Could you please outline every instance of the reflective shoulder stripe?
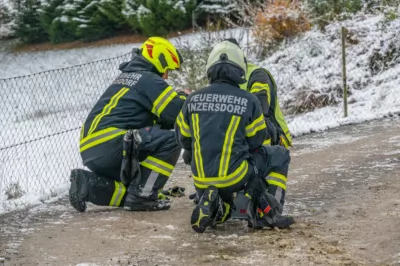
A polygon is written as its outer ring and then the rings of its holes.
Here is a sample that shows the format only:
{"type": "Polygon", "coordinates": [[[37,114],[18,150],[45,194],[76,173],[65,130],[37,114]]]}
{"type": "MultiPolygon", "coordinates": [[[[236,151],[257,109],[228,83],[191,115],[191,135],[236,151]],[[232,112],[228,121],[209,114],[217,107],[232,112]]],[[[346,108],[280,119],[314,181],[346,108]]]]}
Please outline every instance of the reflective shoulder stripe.
{"type": "Polygon", "coordinates": [[[246,175],[248,171],[248,164],[247,160],[244,160],[238,168],[232,173],[226,176],[220,177],[203,177],[195,176],[193,175],[194,182],[196,187],[201,189],[205,189],[209,186],[215,186],[218,188],[223,188],[235,185],[236,184],[242,180],[246,175]]]}
{"type": "Polygon", "coordinates": [[[80,152],[82,152],[90,148],[110,140],[114,138],[124,134],[127,132],[126,130],[113,127],[111,127],[99,131],[88,136],[84,138],[80,141],[80,152]]]}
{"type": "Polygon", "coordinates": [[[266,125],[264,120],[264,116],[262,115],[261,115],[256,119],[253,122],[247,126],[246,127],[246,137],[251,137],[255,135],[256,135],[257,132],[266,128],[266,125]]]}
{"type": "Polygon", "coordinates": [[[115,188],[114,191],[113,195],[110,202],[109,206],[119,207],[124,196],[126,192],[126,188],[122,182],[120,182],[114,181],[115,188]]]}
{"type": "Polygon", "coordinates": [[[191,137],[190,127],[189,126],[185,121],[182,111],[178,114],[177,121],[176,121],[179,128],[181,134],[185,137],[191,137]]]}
{"type": "Polygon", "coordinates": [[[141,165],[156,172],[166,176],[169,177],[174,169],[174,166],[166,162],[151,156],[148,156],[144,161],[140,162],[141,165]]]}
{"type": "Polygon", "coordinates": [[[88,134],[86,135],[89,135],[93,133],[97,127],[102,117],[108,115],[117,104],[121,97],[126,94],[129,90],[129,88],[123,87],[113,96],[108,104],[104,106],[104,107],[101,113],[100,113],[94,118],[88,131],[88,134]]]}
{"type": "Polygon", "coordinates": [[[232,152],[232,148],[235,134],[240,123],[241,117],[237,116],[232,116],[231,120],[225,135],[225,139],[223,144],[220,162],[218,175],[221,176],[226,176],[228,172],[230,161],[230,157],[232,152]]]}
{"type": "Polygon", "coordinates": [[[173,86],[168,86],[157,98],[154,102],[153,104],[152,113],[153,113],[159,117],[168,104],[178,95],[172,87],[173,86]]]}
{"type": "Polygon", "coordinates": [[[197,114],[192,114],[193,131],[194,135],[194,158],[196,167],[198,174],[201,178],[205,176],[203,165],[203,161],[201,152],[200,135],[199,119],[199,115],[197,114]]]}
{"type": "Polygon", "coordinates": [[[186,97],[182,95],[178,96],[180,97],[180,99],[186,100],[186,97]]]}

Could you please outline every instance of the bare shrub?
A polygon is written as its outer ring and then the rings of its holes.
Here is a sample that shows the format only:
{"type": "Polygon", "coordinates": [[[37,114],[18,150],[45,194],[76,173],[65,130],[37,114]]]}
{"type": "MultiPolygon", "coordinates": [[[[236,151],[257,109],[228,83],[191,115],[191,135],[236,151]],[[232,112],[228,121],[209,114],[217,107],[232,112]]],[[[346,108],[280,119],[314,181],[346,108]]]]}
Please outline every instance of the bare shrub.
{"type": "Polygon", "coordinates": [[[22,197],[25,192],[22,189],[19,183],[10,183],[6,189],[5,190],[5,194],[7,198],[7,200],[17,199],[22,197]]]}
{"type": "Polygon", "coordinates": [[[263,49],[260,53],[261,56],[267,56],[273,49],[278,44],[287,39],[295,36],[302,32],[310,30],[310,23],[305,13],[301,10],[299,1],[283,0],[267,0],[263,9],[258,11],[256,14],[256,18],[252,33],[254,35],[256,44],[263,49]]]}
{"type": "Polygon", "coordinates": [[[243,39],[246,33],[245,29],[239,31],[237,30],[218,30],[207,28],[209,29],[197,31],[197,39],[178,39],[176,45],[184,60],[180,71],[174,71],[169,74],[169,82],[177,89],[185,89],[196,90],[201,88],[207,86],[208,82],[206,74],[206,65],[207,59],[214,45],[219,42],[225,39],[234,37],[239,40],[243,39]]]}
{"type": "Polygon", "coordinates": [[[295,92],[295,97],[290,98],[283,103],[283,107],[287,114],[293,114],[293,115],[312,111],[316,109],[335,104],[337,104],[336,97],[331,93],[324,93],[320,91],[316,90],[307,90],[306,88],[302,88],[295,92]]]}

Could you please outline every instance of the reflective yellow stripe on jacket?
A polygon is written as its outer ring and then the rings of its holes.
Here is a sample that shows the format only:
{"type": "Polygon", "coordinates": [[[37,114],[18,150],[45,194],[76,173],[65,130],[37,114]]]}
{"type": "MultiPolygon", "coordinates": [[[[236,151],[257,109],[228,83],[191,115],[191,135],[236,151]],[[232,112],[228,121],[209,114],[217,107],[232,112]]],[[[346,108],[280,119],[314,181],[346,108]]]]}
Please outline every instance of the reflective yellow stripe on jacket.
{"type": "Polygon", "coordinates": [[[257,82],[254,82],[254,83],[250,89],[250,93],[255,93],[263,91],[265,91],[265,92],[267,95],[268,107],[271,103],[271,91],[269,85],[269,84],[257,82]]]}
{"type": "Polygon", "coordinates": [[[271,146],[271,138],[269,138],[265,140],[264,139],[263,146],[271,146]]]}
{"type": "Polygon", "coordinates": [[[126,94],[129,90],[128,88],[124,87],[123,87],[113,96],[108,104],[104,106],[104,107],[101,113],[98,114],[93,120],[90,127],[88,132],[87,135],[89,135],[93,133],[97,127],[101,119],[105,116],[110,114],[112,110],[118,103],[118,102],[122,96],[126,94]]]}
{"type": "Polygon", "coordinates": [[[261,115],[245,128],[246,132],[246,137],[250,137],[255,136],[257,132],[266,128],[266,124],[264,120],[264,117],[261,113],[261,115]]]}
{"type": "Polygon", "coordinates": [[[188,124],[185,121],[182,111],[181,110],[177,118],[176,122],[177,124],[181,134],[185,137],[186,137],[190,138],[191,136],[190,128],[188,124]]]}
{"type": "Polygon", "coordinates": [[[157,98],[154,102],[153,104],[152,113],[153,113],[159,117],[168,104],[177,96],[178,96],[177,92],[171,87],[173,86],[168,86],[157,98]]]}
{"type": "Polygon", "coordinates": [[[202,178],[206,176],[205,175],[203,165],[203,161],[201,152],[200,137],[199,117],[199,115],[197,114],[192,114],[193,130],[195,143],[194,141],[194,158],[196,166],[198,176],[202,178]]]}
{"type": "Polygon", "coordinates": [[[128,130],[119,129],[114,127],[110,127],[96,132],[96,133],[91,134],[84,138],[80,141],[80,152],[82,152],[90,148],[110,140],[126,133],[127,131],[128,130]]]}
{"type": "Polygon", "coordinates": [[[222,151],[220,162],[219,171],[218,175],[221,176],[225,176],[227,175],[230,162],[230,157],[232,152],[232,148],[235,134],[240,123],[241,117],[237,116],[232,116],[230,123],[226,132],[225,138],[222,151]]]}
{"type": "Polygon", "coordinates": [[[234,172],[226,176],[218,177],[204,177],[194,176],[193,174],[194,182],[194,183],[197,188],[204,189],[211,185],[220,188],[228,187],[236,184],[242,180],[246,175],[248,171],[248,164],[247,160],[246,160],[241,163],[241,164],[234,172]]]}

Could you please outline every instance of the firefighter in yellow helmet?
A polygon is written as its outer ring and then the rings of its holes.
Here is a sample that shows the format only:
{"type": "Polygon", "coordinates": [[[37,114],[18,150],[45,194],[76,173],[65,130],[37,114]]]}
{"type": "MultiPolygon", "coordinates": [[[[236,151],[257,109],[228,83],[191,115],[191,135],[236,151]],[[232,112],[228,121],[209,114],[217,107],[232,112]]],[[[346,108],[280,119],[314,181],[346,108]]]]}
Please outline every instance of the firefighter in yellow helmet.
{"type": "Polygon", "coordinates": [[[234,193],[244,189],[250,201],[247,206],[248,219],[252,227],[277,227],[284,228],[294,223],[293,218],[281,215],[282,206],[273,196],[267,193],[268,184],[263,177],[269,174],[277,176],[286,171],[290,160],[289,151],[281,146],[270,147],[263,147],[262,145],[267,136],[266,125],[260,105],[257,98],[249,92],[240,89],[239,85],[246,82],[245,78],[247,66],[244,55],[239,47],[227,41],[216,44],[211,52],[207,61],[206,70],[210,85],[189,95],[177,119],[176,135],[181,147],[185,149],[184,154],[185,163],[190,164],[195,187],[200,197],[199,202],[192,212],[191,221],[192,228],[199,233],[203,233],[209,226],[229,220],[233,208],[234,193]],[[275,156],[269,156],[271,152],[275,156]],[[256,213],[260,208],[260,214],[256,213]]]}
{"type": "Polygon", "coordinates": [[[168,76],[168,72],[180,68],[183,60],[179,52],[168,40],[158,37],[151,37],[138,49],[134,50],[133,57],[129,62],[122,63],[119,68],[121,72],[98,100],[87,117],[82,127],[80,135],[80,153],[84,165],[92,171],[73,169],[70,177],[71,185],[69,193],[69,199],[72,206],[81,213],[86,210],[86,202],[91,202],[97,205],[123,207],[127,210],[136,211],[152,211],[169,209],[169,200],[159,198],[159,191],[163,188],[172,172],[178,159],[181,149],[177,144],[172,129],[185,99],[185,95],[180,95],[164,81],[168,76]]]}

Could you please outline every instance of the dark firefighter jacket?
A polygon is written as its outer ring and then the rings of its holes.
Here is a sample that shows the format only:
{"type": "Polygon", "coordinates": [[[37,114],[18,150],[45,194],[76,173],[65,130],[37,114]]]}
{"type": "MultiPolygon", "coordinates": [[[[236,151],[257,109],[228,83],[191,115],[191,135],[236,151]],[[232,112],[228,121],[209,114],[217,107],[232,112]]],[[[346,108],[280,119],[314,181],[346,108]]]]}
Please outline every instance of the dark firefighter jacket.
{"type": "Polygon", "coordinates": [[[193,175],[195,186],[199,188],[205,188],[211,185],[221,188],[232,186],[244,178],[250,166],[247,160],[250,156],[250,152],[261,146],[267,135],[265,122],[258,99],[252,94],[224,81],[217,80],[210,85],[189,95],[177,119],[176,134],[178,141],[183,148],[192,152],[191,168],[193,175]]]}
{"type": "Polygon", "coordinates": [[[80,153],[91,153],[87,156],[82,156],[87,162],[102,154],[102,150],[107,149],[107,145],[100,146],[115,138],[125,134],[128,129],[137,129],[154,125],[156,121],[161,119],[164,123],[173,125],[182,106],[184,101],[171,86],[167,84],[156,70],[155,67],[142,57],[138,55],[129,62],[121,64],[119,68],[122,72],[107,89],[100,98],[90,112],[81,130],[80,153]]]}
{"type": "Polygon", "coordinates": [[[261,103],[264,115],[268,120],[272,122],[275,127],[278,131],[278,137],[280,136],[283,143],[285,147],[292,146],[292,139],[286,122],[284,116],[281,111],[277,94],[277,87],[274,79],[270,73],[265,69],[249,63],[246,77],[247,83],[241,84],[241,88],[251,92],[252,94],[256,95],[260,102],[261,103]]]}

